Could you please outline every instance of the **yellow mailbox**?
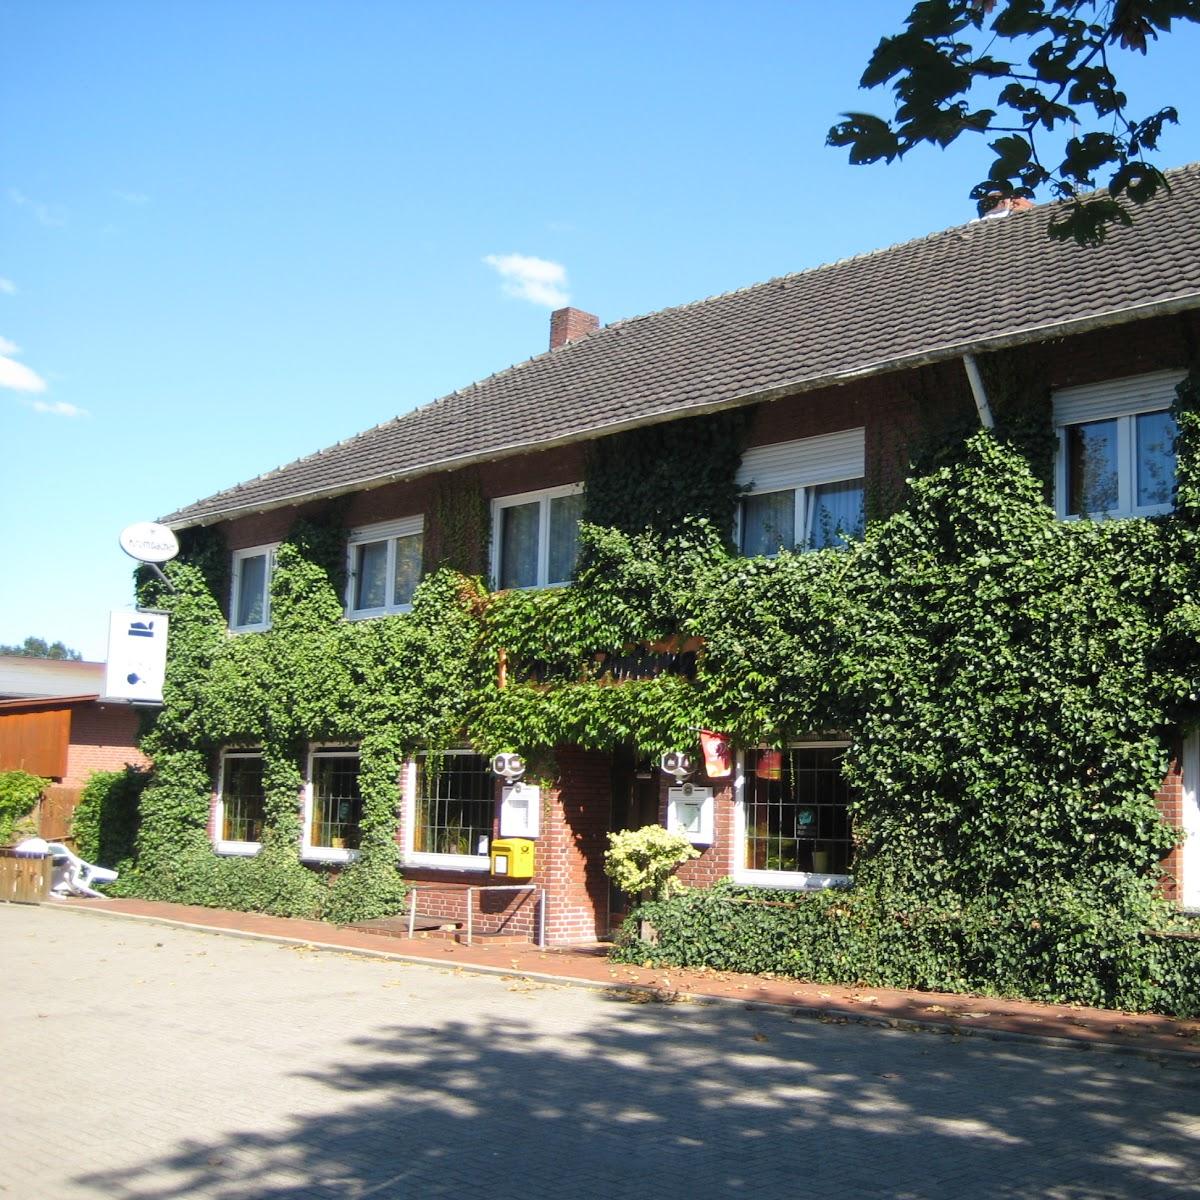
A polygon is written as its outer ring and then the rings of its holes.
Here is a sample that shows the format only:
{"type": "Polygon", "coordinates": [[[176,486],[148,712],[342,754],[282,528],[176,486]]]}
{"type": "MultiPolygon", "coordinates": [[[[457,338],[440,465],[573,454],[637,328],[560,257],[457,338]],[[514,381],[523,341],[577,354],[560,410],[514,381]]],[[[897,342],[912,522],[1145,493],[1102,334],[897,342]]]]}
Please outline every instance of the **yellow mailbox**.
{"type": "Polygon", "coordinates": [[[530,879],[534,873],[534,841],[527,839],[517,838],[493,839],[490,849],[491,875],[521,879],[530,879]]]}

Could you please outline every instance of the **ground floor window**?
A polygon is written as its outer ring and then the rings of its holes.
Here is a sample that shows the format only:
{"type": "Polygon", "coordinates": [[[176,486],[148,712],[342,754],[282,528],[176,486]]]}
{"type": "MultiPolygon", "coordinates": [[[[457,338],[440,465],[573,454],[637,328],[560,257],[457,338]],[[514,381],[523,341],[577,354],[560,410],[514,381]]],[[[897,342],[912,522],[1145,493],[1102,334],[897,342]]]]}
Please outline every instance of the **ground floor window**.
{"type": "Polygon", "coordinates": [[[255,853],[261,846],[265,804],[263,780],[263,761],[261,753],[254,751],[227,751],[222,754],[219,774],[215,826],[217,849],[224,853],[255,853]]]}
{"type": "Polygon", "coordinates": [[[750,882],[801,884],[831,876],[847,876],[851,871],[852,848],[849,788],[840,771],[845,744],[822,744],[795,746],[782,751],[756,750],[747,752],[741,807],[741,842],[738,874],[750,882]]]}
{"type": "Polygon", "coordinates": [[[352,857],[359,846],[362,811],[362,798],[359,783],[359,756],[356,750],[322,748],[311,752],[305,802],[303,851],[307,857],[330,861],[343,861],[352,857]]]}
{"type": "Polygon", "coordinates": [[[450,750],[434,755],[423,755],[411,766],[406,826],[406,855],[414,861],[470,869],[485,869],[494,820],[496,780],[488,760],[470,750],[450,750]]]}

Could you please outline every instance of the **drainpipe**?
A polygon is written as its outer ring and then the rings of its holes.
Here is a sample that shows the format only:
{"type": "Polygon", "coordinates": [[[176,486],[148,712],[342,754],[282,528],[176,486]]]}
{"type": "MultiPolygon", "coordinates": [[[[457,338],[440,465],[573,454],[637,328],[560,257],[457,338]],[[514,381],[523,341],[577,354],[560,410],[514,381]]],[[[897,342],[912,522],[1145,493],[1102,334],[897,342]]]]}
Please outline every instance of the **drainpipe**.
{"type": "Polygon", "coordinates": [[[973,397],[983,427],[990,430],[994,428],[994,421],[983,382],[974,356],[966,352],[963,356],[963,361],[973,397]]]}

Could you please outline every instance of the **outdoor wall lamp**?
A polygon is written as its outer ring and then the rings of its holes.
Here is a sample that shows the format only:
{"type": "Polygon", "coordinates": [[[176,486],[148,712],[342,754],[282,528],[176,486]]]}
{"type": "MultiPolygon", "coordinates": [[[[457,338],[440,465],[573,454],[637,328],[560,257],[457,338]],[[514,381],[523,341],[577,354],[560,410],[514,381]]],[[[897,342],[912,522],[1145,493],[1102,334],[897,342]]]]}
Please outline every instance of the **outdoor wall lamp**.
{"type": "Polygon", "coordinates": [[[526,768],[525,760],[518,753],[499,753],[494,756],[491,764],[493,772],[496,776],[504,778],[507,785],[512,786],[524,775],[526,768]]]}
{"type": "Polygon", "coordinates": [[[674,777],[678,784],[692,772],[694,765],[690,755],[682,751],[670,751],[663,754],[660,760],[660,767],[663,772],[674,777]]]}

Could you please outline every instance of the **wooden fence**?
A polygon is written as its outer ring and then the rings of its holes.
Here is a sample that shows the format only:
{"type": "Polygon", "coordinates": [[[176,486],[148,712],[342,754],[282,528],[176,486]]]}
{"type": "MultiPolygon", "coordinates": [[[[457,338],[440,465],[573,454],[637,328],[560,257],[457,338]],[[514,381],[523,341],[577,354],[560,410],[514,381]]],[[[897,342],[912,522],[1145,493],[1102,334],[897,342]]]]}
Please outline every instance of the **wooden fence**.
{"type": "Polygon", "coordinates": [[[69,838],[72,816],[82,797],[83,787],[51,784],[45,790],[39,804],[38,813],[38,835],[49,841],[65,841],[69,838]]]}
{"type": "Polygon", "coordinates": [[[0,901],[37,904],[48,898],[52,879],[52,856],[23,856],[8,848],[0,848],[0,901]]]}

